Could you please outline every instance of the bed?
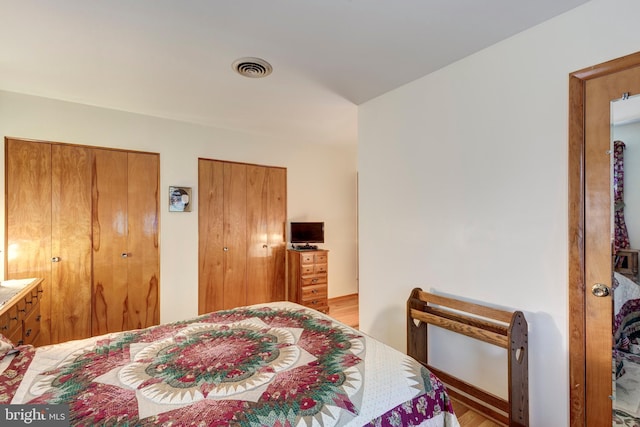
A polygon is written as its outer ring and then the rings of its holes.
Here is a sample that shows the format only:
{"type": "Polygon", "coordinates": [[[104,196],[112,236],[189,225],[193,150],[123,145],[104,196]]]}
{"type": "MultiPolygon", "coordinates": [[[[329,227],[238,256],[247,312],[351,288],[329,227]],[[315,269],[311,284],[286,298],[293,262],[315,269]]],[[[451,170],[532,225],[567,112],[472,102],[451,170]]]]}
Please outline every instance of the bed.
{"type": "Polygon", "coordinates": [[[615,382],[614,391],[615,395],[613,416],[615,421],[625,425],[640,421],[640,285],[629,277],[618,272],[614,272],[613,289],[613,303],[614,307],[613,328],[613,378],[615,382]]]}
{"type": "Polygon", "coordinates": [[[0,404],[67,405],[70,425],[279,426],[397,426],[454,427],[459,425],[442,382],[414,359],[317,311],[289,302],[278,302],[209,313],[192,319],[144,329],[110,334],[43,347],[17,346],[5,342],[0,349],[0,404]]]}

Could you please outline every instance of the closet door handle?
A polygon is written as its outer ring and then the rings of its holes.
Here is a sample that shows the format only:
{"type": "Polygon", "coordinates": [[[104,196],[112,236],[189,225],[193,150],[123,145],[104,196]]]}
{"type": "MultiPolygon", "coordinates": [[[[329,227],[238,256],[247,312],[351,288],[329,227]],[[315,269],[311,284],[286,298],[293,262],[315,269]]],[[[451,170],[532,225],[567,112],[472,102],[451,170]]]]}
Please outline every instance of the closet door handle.
{"type": "Polygon", "coordinates": [[[605,297],[610,295],[610,291],[609,287],[605,285],[600,283],[596,283],[592,288],[592,294],[597,297],[605,297]]]}
{"type": "Polygon", "coordinates": [[[125,252],[123,252],[122,254],[121,252],[121,257],[124,258],[128,258],[129,254],[125,252]]]}
{"type": "Polygon", "coordinates": [[[55,263],[60,262],[61,260],[61,258],[56,256],[54,257],[52,257],[51,261],[55,263]]]}
{"type": "Polygon", "coordinates": [[[228,247],[223,247],[223,251],[227,252],[229,249],[228,247]]]}

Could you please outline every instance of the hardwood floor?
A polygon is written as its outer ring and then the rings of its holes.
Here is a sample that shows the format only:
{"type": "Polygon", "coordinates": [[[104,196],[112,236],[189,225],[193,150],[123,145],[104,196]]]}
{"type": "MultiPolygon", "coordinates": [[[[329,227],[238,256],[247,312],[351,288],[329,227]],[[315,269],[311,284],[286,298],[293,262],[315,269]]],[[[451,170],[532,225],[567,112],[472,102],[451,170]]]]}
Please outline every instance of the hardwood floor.
{"type": "Polygon", "coordinates": [[[453,408],[458,420],[461,427],[502,427],[502,425],[496,423],[471,409],[464,405],[452,399],[453,408]]]}
{"type": "MultiPolygon", "coordinates": [[[[359,328],[359,303],[357,294],[353,294],[329,299],[329,315],[334,318],[348,325],[357,329],[359,328]]],[[[453,401],[454,410],[458,418],[461,427],[500,427],[500,425],[490,420],[465,406],[460,403],[453,401]]]]}
{"type": "Polygon", "coordinates": [[[333,298],[328,300],[329,306],[329,315],[334,318],[354,328],[359,329],[359,317],[358,294],[349,295],[333,298]]]}

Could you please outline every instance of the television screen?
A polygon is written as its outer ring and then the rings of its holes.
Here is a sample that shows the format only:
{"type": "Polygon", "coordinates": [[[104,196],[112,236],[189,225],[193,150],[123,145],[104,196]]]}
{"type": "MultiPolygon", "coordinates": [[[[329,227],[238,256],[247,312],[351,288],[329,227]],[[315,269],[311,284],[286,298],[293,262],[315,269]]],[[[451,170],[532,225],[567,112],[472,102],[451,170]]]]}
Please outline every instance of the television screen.
{"type": "Polygon", "coordinates": [[[291,222],[291,243],[324,243],[324,222],[291,222]]]}

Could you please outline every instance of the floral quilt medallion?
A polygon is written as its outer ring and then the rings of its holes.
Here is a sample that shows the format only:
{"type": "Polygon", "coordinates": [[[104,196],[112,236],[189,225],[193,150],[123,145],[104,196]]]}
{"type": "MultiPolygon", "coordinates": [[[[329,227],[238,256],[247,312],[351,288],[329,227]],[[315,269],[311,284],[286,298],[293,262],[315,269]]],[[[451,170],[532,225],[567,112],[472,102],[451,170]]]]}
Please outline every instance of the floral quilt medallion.
{"type": "Polygon", "coordinates": [[[42,372],[31,385],[29,392],[33,397],[29,403],[67,403],[70,407],[71,423],[77,425],[156,425],[160,424],[185,425],[294,426],[328,426],[341,425],[358,415],[363,395],[365,339],[355,331],[300,309],[278,309],[259,307],[216,312],[185,322],[179,322],[142,330],[110,335],[98,340],[95,346],[76,351],[53,368],[42,372]]]}

